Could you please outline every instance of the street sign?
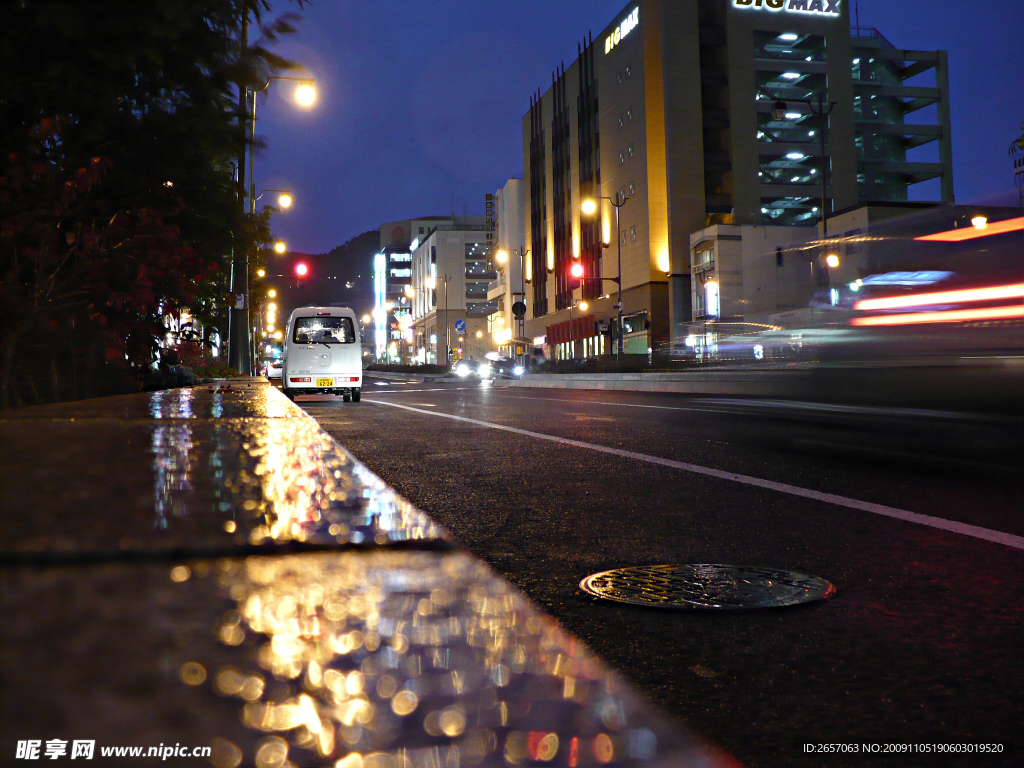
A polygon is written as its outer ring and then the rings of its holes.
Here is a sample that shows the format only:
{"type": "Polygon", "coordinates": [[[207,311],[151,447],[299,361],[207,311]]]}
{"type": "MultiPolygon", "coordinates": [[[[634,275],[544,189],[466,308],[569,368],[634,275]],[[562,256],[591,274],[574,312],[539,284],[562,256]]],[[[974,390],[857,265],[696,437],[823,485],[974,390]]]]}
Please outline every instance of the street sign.
{"type": "Polygon", "coordinates": [[[466,329],[466,324],[465,320],[461,319],[457,319],[454,324],[455,329],[457,333],[464,333],[466,329]]]}

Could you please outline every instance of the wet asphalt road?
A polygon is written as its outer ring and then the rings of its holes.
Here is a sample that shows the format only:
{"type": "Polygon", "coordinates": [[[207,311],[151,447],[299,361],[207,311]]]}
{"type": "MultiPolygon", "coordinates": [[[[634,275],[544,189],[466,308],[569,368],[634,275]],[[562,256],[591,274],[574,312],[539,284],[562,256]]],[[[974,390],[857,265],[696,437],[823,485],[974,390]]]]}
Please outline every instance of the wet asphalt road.
{"type": "Polygon", "coordinates": [[[485,385],[381,382],[366,378],[361,404],[330,397],[302,398],[297,402],[346,448],[410,500],[457,534],[462,542],[637,684],[665,712],[679,718],[750,766],[1024,765],[1024,604],[1024,488],[1015,425],[875,411],[836,412],[663,394],[527,389],[485,385]],[[619,567],[665,563],[724,563],[768,566],[822,576],[838,587],[832,600],[794,608],[732,612],[656,610],[589,598],[577,586],[587,574],[619,567]],[[802,491],[821,492],[1008,534],[1008,543],[998,543],[820,500],[802,491]],[[649,462],[644,455],[786,484],[784,491],[649,462]],[[641,453],[628,458],[543,438],[539,435],[641,453]],[[989,754],[944,751],[979,749],[978,745],[1002,745],[989,754]],[[523,430],[501,430],[444,415],[523,430]]]}

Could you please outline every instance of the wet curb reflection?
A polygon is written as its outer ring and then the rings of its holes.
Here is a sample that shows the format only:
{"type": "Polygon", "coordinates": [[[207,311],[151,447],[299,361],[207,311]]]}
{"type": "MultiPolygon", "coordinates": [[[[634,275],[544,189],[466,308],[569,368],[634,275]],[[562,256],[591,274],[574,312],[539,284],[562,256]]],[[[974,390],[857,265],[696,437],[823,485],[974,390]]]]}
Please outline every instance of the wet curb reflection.
{"type": "Polygon", "coordinates": [[[20,451],[4,453],[4,540],[0,560],[4,695],[0,761],[15,753],[11,738],[94,739],[101,744],[209,744],[213,766],[339,766],[343,768],[429,768],[502,765],[735,765],[682,727],[658,717],[648,703],[583,645],[457,544],[451,535],[374,476],[280,393],[259,381],[241,385],[184,390],[39,408],[0,420],[1,437],[20,451]],[[49,460],[55,445],[68,446],[60,462],[49,460]]]}

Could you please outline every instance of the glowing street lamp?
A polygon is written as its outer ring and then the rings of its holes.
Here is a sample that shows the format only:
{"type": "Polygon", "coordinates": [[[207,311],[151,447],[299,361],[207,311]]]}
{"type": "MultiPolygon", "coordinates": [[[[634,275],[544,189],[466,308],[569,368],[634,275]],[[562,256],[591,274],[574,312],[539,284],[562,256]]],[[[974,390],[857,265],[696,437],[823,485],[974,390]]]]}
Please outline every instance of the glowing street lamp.
{"type": "Polygon", "coordinates": [[[297,87],[295,91],[295,101],[301,106],[307,108],[312,106],[316,101],[317,93],[312,81],[310,80],[297,87]]]}
{"type": "Polygon", "coordinates": [[[290,190],[274,189],[261,190],[263,191],[254,199],[258,202],[265,195],[269,193],[276,194],[277,196],[276,201],[278,206],[283,209],[287,209],[293,204],[294,200],[293,194],[290,190]]]}
{"type": "MultiPolygon", "coordinates": [[[[253,356],[249,325],[249,301],[248,272],[250,255],[247,249],[237,249],[232,257],[231,290],[236,296],[236,304],[229,314],[229,365],[244,375],[251,375],[253,356]]],[[[296,93],[296,100],[302,107],[309,107],[314,103],[316,95],[312,77],[269,77],[262,87],[240,87],[239,100],[240,111],[246,107],[251,95],[251,108],[247,116],[249,125],[238,157],[237,167],[239,185],[248,192],[248,212],[251,217],[255,216],[257,199],[254,179],[255,133],[258,92],[266,91],[272,81],[293,81],[301,84],[296,93]],[[246,153],[248,153],[248,176],[246,179],[246,153]]],[[[248,11],[243,16],[242,34],[244,47],[248,34],[248,11]]],[[[279,199],[284,208],[291,203],[285,204],[279,199]]]]}
{"type": "MultiPolygon", "coordinates": [[[[618,295],[616,307],[617,312],[618,330],[617,356],[620,363],[624,350],[624,337],[622,323],[622,291],[621,238],[619,228],[619,209],[628,201],[628,197],[617,191],[615,197],[601,196],[599,198],[607,200],[615,209],[616,239],[617,245],[617,277],[613,279],[618,284],[618,295]]],[[[594,199],[586,199],[582,202],[581,209],[585,215],[595,215],[598,210],[598,202],[594,199]]],[[[613,278],[601,278],[611,280],[613,278]]],[[[605,247],[611,244],[606,243],[605,247]]]]}
{"type": "Polygon", "coordinates": [[[274,245],[274,251],[279,254],[284,254],[287,249],[286,243],[282,241],[277,241],[274,245]]]}

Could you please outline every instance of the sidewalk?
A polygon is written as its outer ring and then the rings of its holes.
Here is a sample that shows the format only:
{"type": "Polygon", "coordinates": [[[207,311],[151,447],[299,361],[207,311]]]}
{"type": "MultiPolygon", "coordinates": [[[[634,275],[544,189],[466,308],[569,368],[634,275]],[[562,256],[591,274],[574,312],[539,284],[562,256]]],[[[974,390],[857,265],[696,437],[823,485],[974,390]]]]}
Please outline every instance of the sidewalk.
{"type": "Polygon", "coordinates": [[[483,564],[462,551],[450,535],[379,480],[266,381],[257,377],[180,390],[27,408],[0,416],[2,491],[0,594],[3,696],[0,764],[19,764],[32,747],[69,761],[78,742],[94,742],[98,765],[103,747],[163,748],[167,765],[333,766],[375,768],[518,765],[533,761],[557,765],[735,766],[680,725],[662,719],[629,685],[483,564]],[[184,756],[194,747],[210,748],[209,757],[184,756]]]}

